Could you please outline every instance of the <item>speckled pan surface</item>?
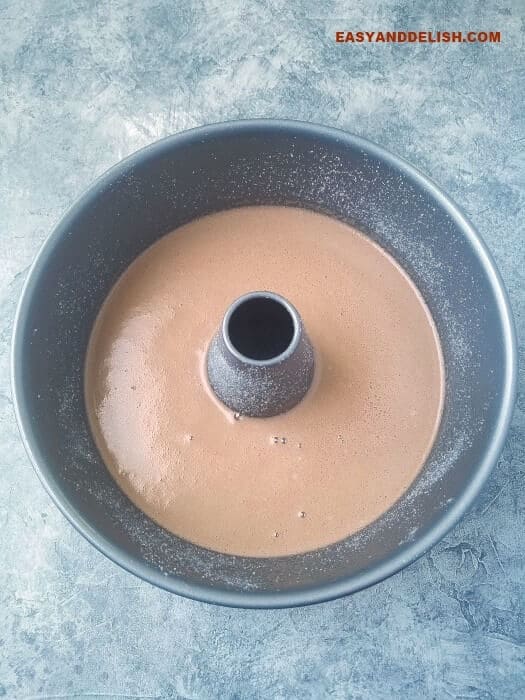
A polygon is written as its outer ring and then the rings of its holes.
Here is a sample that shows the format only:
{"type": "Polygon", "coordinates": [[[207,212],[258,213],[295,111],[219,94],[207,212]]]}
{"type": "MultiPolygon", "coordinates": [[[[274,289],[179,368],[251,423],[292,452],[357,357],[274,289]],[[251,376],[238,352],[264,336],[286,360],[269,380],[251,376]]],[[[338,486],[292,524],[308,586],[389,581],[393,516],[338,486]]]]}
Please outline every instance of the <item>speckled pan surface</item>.
{"type": "Polygon", "coordinates": [[[459,210],[437,187],[406,163],[367,141],[336,130],[302,123],[258,120],[212,125],[170,137],[136,153],[104,174],[64,217],[42,249],[27,280],[17,314],[13,348],[13,383],[17,414],[25,445],[42,481],[61,510],[92,543],[124,568],[168,590],[209,602],[248,607],[279,607],[317,602],[343,595],[377,582],[406,565],[439,540],[473,502],[500,453],[511,416],[516,384],[516,346],[511,315],[502,282],[482,242],[459,210]],[[100,305],[119,275],[140,252],[168,231],[200,215],[235,206],[268,203],[309,207],[347,221],[370,235],[403,265],[423,293],[440,333],[446,368],[446,400],[440,433],[424,471],[403,498],[372,526],[341,542],[315,552],[283,558],[257,559],[228,556],[205,550],[165,532],[137,510],[120,491],[101,462],[88,429],[82,390],[83,363],[89,334],[100,305]]]}
{"type": "Polygon", "coordinates": [[[297,311],[289,302],[279,295],[267,292],[250,292],[235,301],[228,310],[221,325],[210,343],[207,356],[207,375],[211,386],[220,400],[235,412],[252,417],[265,417],[278,414],[289,410],[299,402],[307,392],[312,382],[314,374],[314,351],[304,328],[302,320],[297,311]],[[247,357],[240,353],[231,340],[228,328],[232,313],[241,306],[250,300],[259,299],[272,299],[280,307],[288,310],[290,319],[293,320],[293,334],[287,348],[276,357],[261,360],[247,357]]]}

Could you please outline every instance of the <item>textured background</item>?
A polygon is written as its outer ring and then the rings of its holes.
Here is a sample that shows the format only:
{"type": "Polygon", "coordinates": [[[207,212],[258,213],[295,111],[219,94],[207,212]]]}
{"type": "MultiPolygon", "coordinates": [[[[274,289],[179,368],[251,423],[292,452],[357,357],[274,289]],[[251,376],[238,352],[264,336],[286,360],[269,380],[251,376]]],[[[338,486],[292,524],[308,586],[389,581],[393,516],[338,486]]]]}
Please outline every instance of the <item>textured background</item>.
{"type": "Polygon", "coordinates": [[[52,505],[33,472],[19,440],[10,397],[8,357],[13,316],[25,274],[40,244],[72,201],[101,172],[127,154],[167,134],[204,123],[242,117],[288,117],[339,126],[376,141],[411,161],[443,186],[469,214],[493,252],[509,290],[521,339],[524,335],[523,147],[525,140],[523,115],[522,2],[493,0],[429,0],[346,3],[274,0],[158,1],[0,0],[0,694],[12,698],[418,698],[525,698],[525,572],[524,393],[520,397],[504,455],[476,507],[444,541],[414,565],[372,589],[334,603],[286,611],[246,611],[222,609],[181,599],[153,588],[118,569],[83,540],[52,505]],[[501,45],[335,45],[334,30],[420,29],[501,30],[501,45]]]}

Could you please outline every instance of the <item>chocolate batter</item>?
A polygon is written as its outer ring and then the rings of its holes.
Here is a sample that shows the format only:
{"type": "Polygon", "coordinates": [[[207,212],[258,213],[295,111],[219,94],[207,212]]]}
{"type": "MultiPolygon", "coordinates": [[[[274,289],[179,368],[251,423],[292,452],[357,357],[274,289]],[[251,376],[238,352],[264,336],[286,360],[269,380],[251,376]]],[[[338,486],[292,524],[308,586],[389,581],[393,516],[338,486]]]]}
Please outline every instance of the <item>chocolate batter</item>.
{"type": "Polygon", "coordinates": [[[182,227],[158,241],[132,264],[115,286],[101,310],[90,341],[86,369],[86,401],[95,440],[112,476],[136,505],[166,529],[201,546],[228,553],[255,556],[287,555],[318,548],[352,534],[381,515],[402,495],[420,471],[436,435],[443,401],[443,367],[438,337],[431,316],[414,284],[388,254],[359,232],[331,218],[302,209],[279,207],[246,207],[207,216],[182,227]],[[316,380],[304,400],[288,413],[272,418],[247,418],[233,414],[215,398],[205,379],[205,357],[208,345],[230,303],[245,292],[272,289],[296,305],[316,352],[316,380]]]}

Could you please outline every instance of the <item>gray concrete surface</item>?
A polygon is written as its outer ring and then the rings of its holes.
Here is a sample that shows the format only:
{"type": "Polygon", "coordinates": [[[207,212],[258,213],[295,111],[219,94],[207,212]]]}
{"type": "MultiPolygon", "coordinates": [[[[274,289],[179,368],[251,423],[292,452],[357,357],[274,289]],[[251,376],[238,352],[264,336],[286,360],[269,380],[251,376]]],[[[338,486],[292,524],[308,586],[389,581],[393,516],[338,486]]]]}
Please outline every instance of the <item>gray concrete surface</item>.
{"type": "Polygon", "coordinates": [[[491,248],[510,292],[520,337],[524,338],[523,144],[523,3],[513,0],[329,2],[270,0],[156,1],[0,0],[0,694],[10,698],[405,698],[445,698],[492,699],[525,697],[525,611],[524,550],[525,514],[523,385],[506,449],[491,480],[473,511],[429,554],[398,575],[359,595],[307,609],[251,612],[216,608],[181,599],[153,588],[118,569],[82,539],[52,505],[33,472],[19,439],[10,399],[9,349],[13,315],[26,272],[40,244],[66,209],[91,180],[123,156],[167,134],[207,122],[244,117],[290,117],[338,126],[370,138],[401,155],[430,175],[463,206],[491,248]],[[408,29],[501,30],[501,45],[335,45],[335,29],[408,29]]]}

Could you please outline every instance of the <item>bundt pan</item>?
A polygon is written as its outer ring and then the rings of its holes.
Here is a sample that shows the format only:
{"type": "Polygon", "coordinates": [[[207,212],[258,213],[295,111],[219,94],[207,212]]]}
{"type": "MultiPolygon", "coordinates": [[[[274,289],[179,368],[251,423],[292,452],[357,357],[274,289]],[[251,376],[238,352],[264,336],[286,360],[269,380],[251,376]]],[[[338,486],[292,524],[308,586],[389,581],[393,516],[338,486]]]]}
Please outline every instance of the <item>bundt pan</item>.
{"type": "Polygon", "coordinates": [[[22,438],[39,477],[61,511],[92,544],[123,568],[168,591],[203,601],[240,607],[283,607],[320,602],[357,591],[378,582],[413,561],[444,536],[472,504],[496,462],[504,442],[515,398],[516,350],[512,318],[503,284],[487,249],[463,214],[434,184],[407,163],[367,141],[335,129],[289,121],[257,120],[211,125],[171,136],[130,156],[103,175],[68,212],[41,249],[27,279],[17,313],[12,354],[13,392],[22,438]],[[240,205],[289,205],[318,210],[357,227],[385,248],[410,274],[430,307],[442,342],[446,374],[445,408],[437,440],[421,473],[406,494],[378,520],[355,535],[322,549],[294,556],[262,559],[225,555],[196,546],[165,531],[134,506],[113,481],[99,455],[89,430],[83,395],[83,369],[88,339],[97,313],[116,279],[141,252],[169,231],[203,215],[240,205]]]}

